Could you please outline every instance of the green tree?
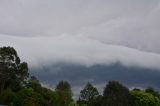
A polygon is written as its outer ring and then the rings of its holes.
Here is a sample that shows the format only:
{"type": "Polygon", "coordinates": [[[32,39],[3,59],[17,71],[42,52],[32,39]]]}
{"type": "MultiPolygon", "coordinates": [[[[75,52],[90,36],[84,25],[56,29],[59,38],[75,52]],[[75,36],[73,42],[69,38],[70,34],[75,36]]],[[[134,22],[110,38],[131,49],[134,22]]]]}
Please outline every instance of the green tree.
{"type": "Polygon", "coordinates": [[[110,81],[106,86],[104,90],[103,97],[104,97],[103,100],[103,106],[131,106],[132,100],[131,95],[128,89],[129,88],[127,88],[118,82],[116,81],[110,81]]]}
{"type": "Polygon", "coordinates": [[[84,88],[85,89],[81,90],[79,99],[78,104],[82,105],[83,104],[87,104],[89,106],[96,106],[96,100],[99,95],[99,93],[97,89],[90,83],[88,82],[84,88]]]}
{"type": "Polygon", "coordinates": [[[77,103],[73,102],[72,102],[67,106],[79,106],[77,103]]]}
{"type": "Polygon", "coordinates": [[[59,105],[57,106],[68,106],[72,100],[72,92],[70,84],[66,81],[60,81],[57,86],[56,89],[56,91],[58,95],[58,99],[59,105]]]}
{"type": "Polygon", "coordinates": [[[16,94],[17,93],[14,93],[11,89],[7,89],[3,91],[0,99],[2,100],[1,103],[2,104],[4,104],[8,106],[18,106],[19,104],[19,100],[16,94]]]}
{"type": "Polygon", "coordinates": [[[159,92],[155,91],[152,87],[150,87],[146,89],[145,92],[150,93],[155,96],[159,98],[160,98],[160,96],[159,92]]]}
{"type": "Polygon", "coordinates": [[[18,106],[42,106],[46,104],[43,103],[43,99],[42,95],[34,91],[33,88],[25,88],[21,90],[17,93],[17,96],[20,102],[19,103],[20,105],[18,106]]]}
{"type": "Polygon", "coordinates": [[[35,76],[31,76],[27,84],[26,83],[26,87],[34,89],[34,91],[37,91],[35,92],[41,93],[42,89],[42,87],[39,81],[35,76]]]}
{"type": "Polygon", "coordinates": [[[157,97],[151,94],[144,91],[131,91],[131,93],[133,97],[133,106],[160,106],[160,99],[157,97]]]}
{"type": "Polygon", "coordinates": [[[15,49],[11,47],[1,47],[0,50],[0,94],[4,91],[2,90],[9,88],[15,91],[21,88],[25,83],[25,82],[29,75],[28,72],[28,68],[27,63],[23,62],[20,61],[20,58],[19,58],[15,49]]]}
{"type": "MultiPolygon", "coordinates": [[[[57,102],[58,98],[57,93],[47,88],[41,86],[40,82],[39,81],[35,76],[31,76],[29,80],[27,85],[25,86],[28,88],[32,88],[34,92],[35,93],[40,95],[41,97],[41,104],[45,105],[46,106],[57,106],[57,102]]],[[[36,99],[38,99],[37,97],[36,99]]]]}
{"type": "Polygon", "coordinates": [[[58,101],[59,103],[58,98],[58,94],[54,91],[51,90],[43,87],[41,91],[41,95],[43,96],[43,101],[45,105],[46,106],[58,106],[58,101]]]}

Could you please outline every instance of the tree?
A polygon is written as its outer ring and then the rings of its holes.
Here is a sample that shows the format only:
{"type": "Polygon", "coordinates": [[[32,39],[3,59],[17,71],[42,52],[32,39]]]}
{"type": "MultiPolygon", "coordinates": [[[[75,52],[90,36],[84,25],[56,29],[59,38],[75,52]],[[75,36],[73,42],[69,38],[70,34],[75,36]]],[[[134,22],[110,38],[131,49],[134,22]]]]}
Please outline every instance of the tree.
{"type": "Polygon", "coordinates": [[[17,96],[19,100],[19,106],[41,106],[45,105],[43,102],[43,98],[41,94],[36,92],[35,92],[33,88],[25,88],[21,89],[19,92],[18,90],[17,96]]]}
{"type": "Polygon", "coordinates": [[[28,68],[27,63],[23,62],[20,61],[20,58],[19,58],[15,49],[11,47],[1,47],[0,50],[0,94],[1,94],[3,90],[9,88],[15,91],[16,90],[17,90],[25,84],[25,82],[29,75],[28,72],[28,68]]]}
{"type": "Polygon", "coordinates": [[[58,101],[59,103],[58,99],[58,96],[56,92],[46,88],[42,87],[41,94],[43,97],[43,101],[45,106],[58,106],[58,101]]]}
{"type": "Polygon", "coordinates": [[[103,106],[131,106],[132,100],[131,95],[128,89],[129,88],[127,88],[118,82],[116,81],[110,81],[106,86],[104,90],[103,97],[104,97],[103,100],[103,106]]]}
{"type": "Polygon", "coordinates": [[[133,97],[133,106],[160,106],[160,99],[157,97],[151,94],[144,91],[131,91],[131,93],[133,97]]]}
{"type": "Polygon", "coordinates": [[[19,104],[19,100],[16,94],[17,93],[12,92],[12,90],[8,89],[7,89],[3,91],[1,95],[1,99],[0,97],[1,103],[0,104],[4,104],[8,106],[18,106],[19,104]]]}
{"type": "Polygon", "coordinates": [[[159,92],[155,91],[152,87],[150,87],[146,89],[145,92],[149,93],[159,98],[160,98],[160,96],[159,92]]]}
{"type": "Polygon", "coordinates": [[[73,102],[72,102],[67,106],[79,106],[77,103],[73,102]]]}
{"type": "Polygon", "coordinates": [[[56,91],[58,94],[59,101],[58,99],[59,103],[59,106],[68,106],[72,100],[72,92],[70,84],[66,81],[63,81],[63,80],[59,82],[56,88],[56,91]]]}
{"type": "MultiPolygon", "coordinates": [[[[41,104],[45,105],[46,106],[57,106],[57,102],[58,96],[57,98],[57,93],[49,89],[42,86],[41,85],[39,81],[35,76],[31,76],[26,86],[28,88],[32,88],[35,94],[37,94],[41,96],[40,100],[41,98],[41,104]]],[[[34,98],[37,99],[39,98],[34,98]]]]}
{"type": "Polygon", "coordinates": [[[31,88],[35,89],[33,90],[39,93],[41,93],[42,89],[42,87],[39,81],[35,76],[31,76],[27,84],[26,83],[26,87],[31,88]]]}
{"type": "Polygon", "coordinates": [[[78,103],[81,105],[83,104],[87,104],[89,106],[95,106],[97,97],[99,96],[99,92],[98,91],[92,84],[88,82],[84,88],[85,89],[81,90],[79,99],[78,103]]]}

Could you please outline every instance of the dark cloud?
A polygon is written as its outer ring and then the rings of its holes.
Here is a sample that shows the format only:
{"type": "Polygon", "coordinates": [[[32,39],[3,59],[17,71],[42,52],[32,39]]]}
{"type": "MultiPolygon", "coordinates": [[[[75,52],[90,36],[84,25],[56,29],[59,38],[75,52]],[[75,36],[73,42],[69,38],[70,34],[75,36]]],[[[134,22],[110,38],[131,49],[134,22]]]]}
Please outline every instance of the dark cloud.
{"type": "Polygon", "coordinates": [[[160,47],[160,34],[160,0],[123,0],[119,1],[115,0],[67,0],[13,0],[15,1],[7,0],[0,0],[0,46],[13,46],[18,52],[23,61],[27,61],[31,69],[40,69],[39,71],[33,70],[31,71],[40,78],[43,83],[48,85],[61,79],[69,80],[74,85],[78,85],[73,88],[75,88],[87,81],[91,81],[98,85],[100,89],[104,85],[105,81],[114,79],[119,80],[128,85],[137,86],[148,86],[148,84],[152,86],[159,87],[158,85],[160,65],[160,47]],[[73,67],[66,65],[59,66],[54,65],[61,62],[73,64],[74,63],[73,67]],[[118,62],[122,64],[122,66],[108,66],[118,62]],[[140,67],[137,69],[132,67],[140,67]],[[98,63],[101,66],[97,66],[98,63]],[[53,66],[49,65],[53,64],[53,66]]]}
{"type": "Polygon", "coordinates": [[[111,80],[115,80],[119,81],[125,85],[131,88],[138,87],[144,88],[149,87],[153,87],[158,90],[160,90],[159,79],[160,81],[160,70],[151,69],[136,67],[125,67],[119,63],[113,64],[108,66],[106,65],[95,65],[90,67],[82,66],[84,65],[69,64],[65,63],[61,63],[59,64],[54,64],[46,66],[42,67],[44,68],[31,69],[32,71],[33,69],[32,74],[36,75],[42,82],[42,83],[51,87],[52,88],[54,88],[57,83],[61,80],[66,80],[70,82],[73,87],[73,88],[75,95],[78,95],[83,86],[89,81],[90,82],[94,84],[101,91],[103,91],[103,89],[107,83],[107,82],[111,80]]]}

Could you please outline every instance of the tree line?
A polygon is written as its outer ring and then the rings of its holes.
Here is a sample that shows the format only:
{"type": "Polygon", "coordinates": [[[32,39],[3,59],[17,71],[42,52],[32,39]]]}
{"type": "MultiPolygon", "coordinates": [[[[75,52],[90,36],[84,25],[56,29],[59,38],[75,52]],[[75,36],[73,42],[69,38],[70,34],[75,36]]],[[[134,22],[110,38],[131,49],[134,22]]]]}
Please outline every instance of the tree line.
{"type": "Polygon", "coordinates": [[[78,100],[74,100],[73,97],[73,93],[71,87],[71,86],[68,81],[63,81],[63,80],[58,83],[55,89],[55,90],[50,89],[42,86],[38,79],[34,76],[31,76],[28,71],[28,66],[26,62],[21,62],[21,61],[16,51],[13,47],[0,47],[0,105],[13,106],[160,106],[160,94],[152,88],[142,89],[138,89],[136,88],[132,90],[129,90],[128,88],[117,81],[109,81],[106,85],[102,94],[100,93],[94,85],[89,82],[88,82],[80,92],[80,94],[78,100]]]}

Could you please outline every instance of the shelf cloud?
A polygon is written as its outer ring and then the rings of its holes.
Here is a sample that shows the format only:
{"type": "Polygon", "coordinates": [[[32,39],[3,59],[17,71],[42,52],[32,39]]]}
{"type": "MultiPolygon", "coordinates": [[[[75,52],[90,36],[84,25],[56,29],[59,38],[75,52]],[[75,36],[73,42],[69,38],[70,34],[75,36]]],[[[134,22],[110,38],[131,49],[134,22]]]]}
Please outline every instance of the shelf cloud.
{"type": "Polygon", "coordinates": [[[134,0],[123,0],[119,1],[113,0],[112,1],[108,0],[98,0],[100,1],[94,0],[90,1],[90,0],[81,1],[77,0],[58,0],[60,1],[54,0],[16,0],[12,1],[8,0],[0,0],[0,33],[11,36],[28,37],[34,37],[41,36],[45,37],[60,36],[64,34],[67,35],[81,36],[87,39],[93,39],[103,43],[121,45],[147,51],[159,53],[160,51],[159,47],[160,45],[159,41],[160,37],[159,35],[160,31],[160,24],[159,20],[160,16],[160,0],[140,0],[142,1],[134,0]]]}
{"type": "MultiPolygon", "coordinates": [[[[158,85],[157,79],[159,74],[160,66],[160,20],[160,0],[0,0],[0,46],[13,46],[17,50],[19,55],[23,61],[26,61],[31,69],[40,67],[42,68],[41,73],[37,74],[43,82],[49,83],[50,79],[44,78],[43,77],[42,73],[45,73],[43,68],[47,66],[52,66],[51,72],[48,78],[52,78],[55,76],[61,75],[58,68],[52,64],[62,63],[82,65],[85,67],[83,70],[89,69],[94,70],[95,65],[109,66],[116,63],[121,63],[128,70],[132,67],[139,67],[145,70],[139,74],[142,74],[147,69],[149,70],[147,76],[139,76],[140,80],[142,80],[142,84],[148,84],[147,80],[152,80],[149,85],[158,85]],[[157,74],[151,72],[155,69],[157,74]],[[157,77],[150,77],[151,73],[155,76],[157,77]]],[[[79,81],[84,80],[88,81],[89,79],[93,80],[95,78],[100,81],[96,84],[104,83],[106,77],[101,73],[97,71],[99,68],[93,73],[91,77],[88,70],[88,76],[83,77],[84,73],[75,70],[73,75],[82,74],[79,77],[79,81]]],[[[134,73],[133,69],[131,74],[126,74],[128,71],[122,71],[120,79],[127,78],[133,83],[136,79],[132,80],[133,75],[137,76],[138,71],[134,73]],[[130,77],[126,76],[130,75],[130,77]]],[[[108,75],[117,75],[118,69],[115,69],[114,73],[108,75]]],[[[68,78],[72,76],[63,75],[59,78],[68,78]]],[[[117,79],[117,76],[113,77],[117,79]]],[[[107,70],[105,73],[108,74],[107,70]]]]}
{"type": "Polygon", "coordinates": [[[29,38],[21,37],[15,37],[0,35],[2,41],[1,44],[4,45],[11,45],[15,47],[22,58],[26,61],[32,66],[37,66],[46,64],[46,65],[59,62],[65,62],[74,63],[87,66],[91,66],[99,64],[106,65],[114,64],[115,63],[119,62],[128,67],[133,66],[135,66],[147,68],[160,69],[159,62],[160,64],[160,55],[157,53],[148,52],[122,46],[118,45],[114,45],[102,43],[96,40],[90,39],[86,39],[85,37],[81,37],[65,35],[53,37],[27,37],[29,38]]]}

